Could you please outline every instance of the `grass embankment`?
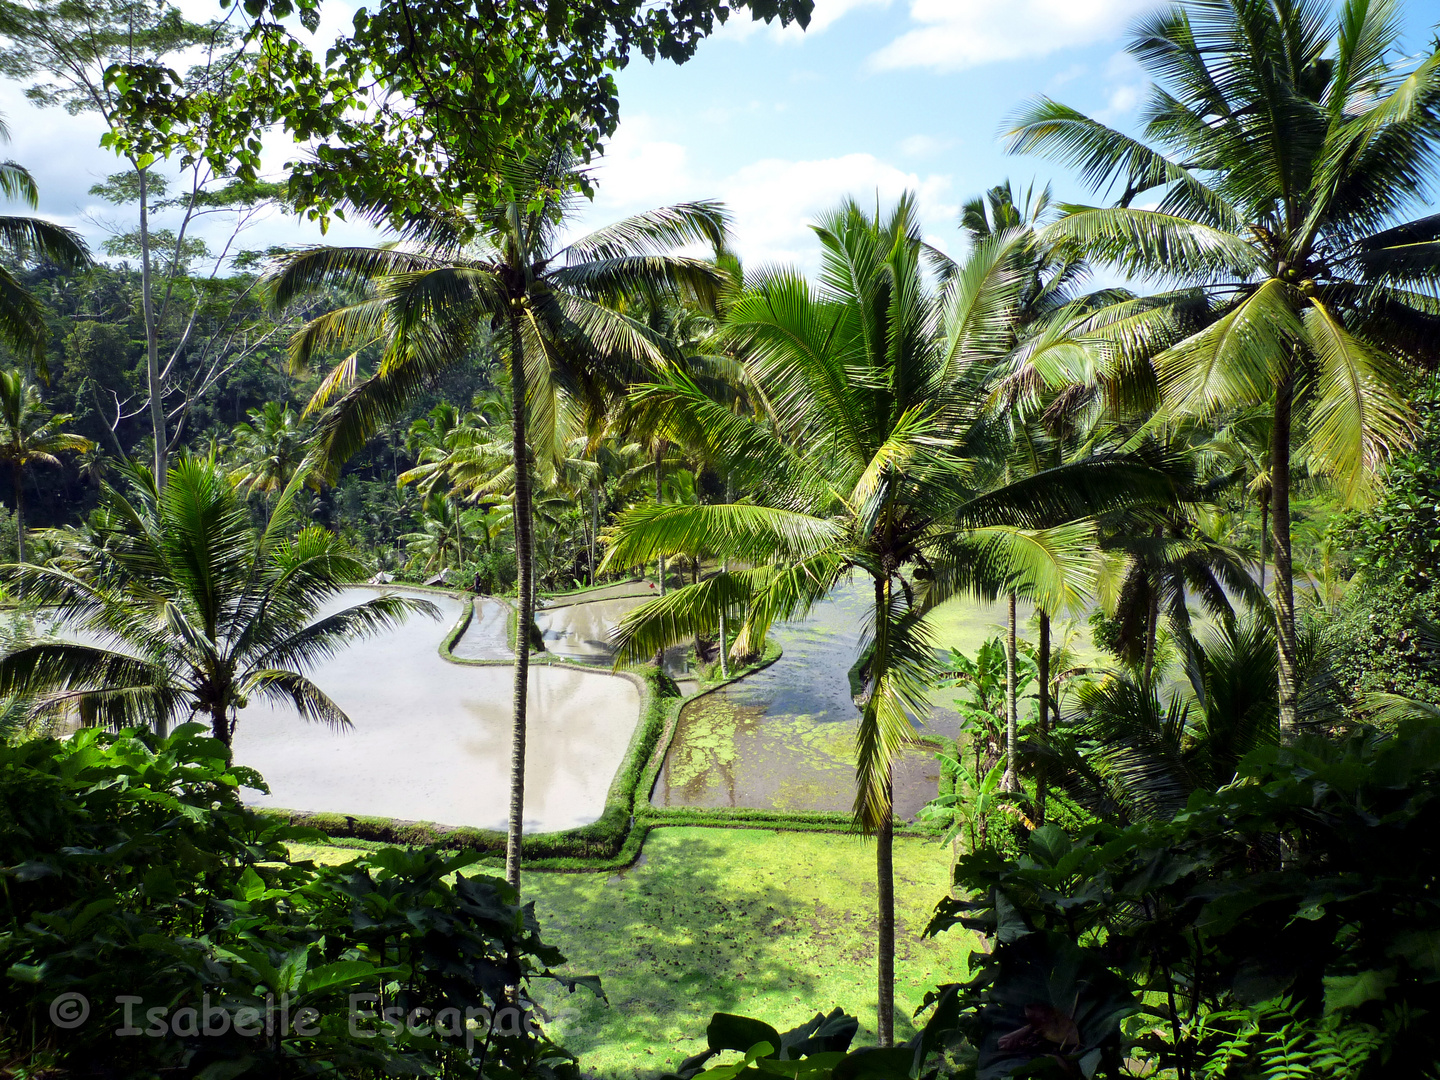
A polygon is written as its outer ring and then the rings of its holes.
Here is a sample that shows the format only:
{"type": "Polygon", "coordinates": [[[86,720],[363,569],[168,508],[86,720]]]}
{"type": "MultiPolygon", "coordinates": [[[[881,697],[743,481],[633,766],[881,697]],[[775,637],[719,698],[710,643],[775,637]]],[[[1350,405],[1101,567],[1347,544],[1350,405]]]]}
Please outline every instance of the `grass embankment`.
{"type": "MultiPolygon", "coordinates": [[[[875,1026],[874,847],[855,836],[705,828],[656,828],[647,837],[641,862],[627,872],[590,874],[530,873],[524,879],[525,898],[534,900],[545,936],[566,951],[569,973],[602,975],[609,1006],[585,993],[547,992],[541,1000],[554,1018],[548,1030],[580,1057],[586,1075],[627,1078],[672,1067],[703,1046],[705,1027],[713,1011],[732,1011],[761,1017],[783,1029],[839,1004],[860,1017],[862,1031],[856,1043],[873,1042],[875,1026]]],[[[929,987],[964,977],[967,957],[978,939],[954,930],[932,941],[919,936],[948,884],[947,854],[934,840],[897,839],[894,852],[897,920],[897,1039],[912,1033],[908,1020],[929,987]]],[[[343,862],[356,854],[349,850],[296,848],[295,857],[343,862]]]]}

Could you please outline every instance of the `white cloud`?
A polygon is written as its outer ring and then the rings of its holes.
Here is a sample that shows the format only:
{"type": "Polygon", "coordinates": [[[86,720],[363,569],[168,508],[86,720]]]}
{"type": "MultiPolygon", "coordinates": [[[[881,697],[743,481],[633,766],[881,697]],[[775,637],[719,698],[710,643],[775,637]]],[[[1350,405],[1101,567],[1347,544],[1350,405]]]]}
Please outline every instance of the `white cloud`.
{"type": "Polygon", "coordinates": [[[597,183],[597,206],[631,212],[694,197],[686,191],[693,186],[689,173],[686,148],[680,144],[659,138],[656,127],[649,117],[640,115],[622,122],[594,167],[593,174],[597,183]]]}
{"type": "Polygon", "coordinates": [[[1127,52],[1121,51],[1112,55],[1107,62],[1104,73],[1108,88],[1106,107],[1095,113],[1095,118],[1105,123],[1115,123],[1123,120],[1134,112],[1149,84],[1146,74],[1136,59],[1127,52]]]}
{"type": "Polygon", "coordinates": [[[956,144],[958,140],[946,137],[938,137],[925,134],[917,134],[902,139],[898,145],[901,152],[910,157],[926,157],[952,147],[956,144]]]}
{"type": "Polygon", "coordinates": [[[1153,6],[1152,0],[1013,0],[1004,4],[989,0],[911,0],[910,16],[920,27],[902,35],[872,55],[869,65],[878,70],[920,67],[943,71],[953,71],[997,61],[1044,56],[1063,48],[1090,44],[1116,36],[1137,15],[1153,6]]]}
{"type": "Polygon", "coordinates": [[[908,190],[916,192],[922,222],[940,227],[952,221],[959,208],[951,201],[952,178],[948,175],[921,175],[904,171],[867,153],[855,153],[838,157],[808,161],[764,160],[748,165],[721,183],[718,194],[732,209],[736,249],[748,263],[793,263],[811,271],[818,261],[818,245],[809,226],[823,213],[835,207],[846,196],[852,196],[864,206],[872,206],[877,196],[883,208],[908,190]]]}
{"type": "Polygon", "coordinates": [[[820,33],[851,11],[864,7],[889,7],[893,0],[816,0],[808,27],[803,30],[795,23],[782,28],[778,20],[769,24],[748,18],[744,13],[732,15],[715,37],[735,41],[743,41],[762,29],[767,29],[772,38],[799,43],[806,37],[820,33]]]}
{"type": "Polygon", "coordinates": [[[709,177],[693,166],[684,146],[667,139],[650,118],[636,115],[623,122],[595,173],[598,183],[595,205],[577,224],[577,230],[594,228],[622,215],[681,201],[712,197],[725,203],[731,214],[734,247],[747,264],[791,263],[810,273],[817,267],[819,249],[809,225],[848,194],[868,208],[878,199],[883,207],[890,205],[906,190],[916,192],[920,216],[927,232],[942,236],[951,231],[957,211],[950,174],[910,172],[865,152],[813,160],[764,159],[748,163],[727,176],[709,177]]]}
{"type": "Polygon", "coordinates": [[[1046,86],[1051,89],[1056,89],[1088,73],[1088,67],[1084,64],[1073,64],[1052,76],[1046,86]]]}

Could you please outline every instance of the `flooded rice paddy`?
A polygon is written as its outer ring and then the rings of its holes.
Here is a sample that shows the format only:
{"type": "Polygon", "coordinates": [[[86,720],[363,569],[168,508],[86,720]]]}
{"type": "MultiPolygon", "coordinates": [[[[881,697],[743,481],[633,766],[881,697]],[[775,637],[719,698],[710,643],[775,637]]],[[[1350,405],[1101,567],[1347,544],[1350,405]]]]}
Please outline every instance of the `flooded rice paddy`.
{"type": "MultiPolygon", "coordinates": [[[[272,787],[270,796],[254,796],[254,803],[296,810],[431,821],[447,825],[504,829],[508,809],[512,672],[508,667],[456,665],[440,658],[438,644],[462,612],[460,600],[431,595],[441,613],[438,619],[416,614],[395,630],[358,643],[318,666],[311,676],[349,715],[354,726],[340,733],[299,719],[290,711],[255,703],[242,712],[235,736],[235,759],[258,770],[272,787]]],[[[533,833],[576,827],[597,820],[639,717],[639,689],[627,678],[606,674],[537,666],[530,670],[525,813],[525,829],[533,833]]],[[[356,603],[374,593],[355,589],[334,606],[356,603]]]]}
{"type": "MultiPolygon", "coordinates": [[[[784,652],[772,666],[686,705],[681,711],[674,738],[650,799],[657,806],[849,812],[854,802],[854,742],[859,715],[850,695],[848,673],[858,654],[861,632],[869,613],[869,591],[853,585],[841,588],[802,620],[777,626],[771,633],[784,652]]],[[[896,811],[907,820],[936,793],[939,770],[931,749],[918,748],[905,754],[894,775],[896,811]]],[[[958,717],[938,707],[916,732],[954,738],[958,717]]],[[[995,613],[985,604],[966,616],[986,631],[995,613]]]]}
{"type": "MultiPolygon", "coordinates": [[[[311,677],[351,718],[353,726],[340,732],[298,719],[292,711],[254,702],[242,712],[235,736],[236,760],[262,773],[272,793],[250,795],[255,805],[503,829],[508,807],[512,673],[507,665],[456,664],[440,657],[439,644],[463,612],[463,600],[427,593],[439,616],[415,615],[395,629],[354,645],[316,667],[311,677]]],[[[868,589],[841,588],[806,618],[771,631],[785,651],[776,664],[685,705],[651,799],[656,805],[845,812],[853,805],[853,744],[858,716],[847,682],[868,612],[868,589]]],[[[613,657],[608,635],[626,612],[656,593],[650,582],[626,582],[574,598],[559,597],[536,615],[551,657],[594,670],[536,664],[530,672],[525,829],[534,832],[572,828],[597,820],[639,717],[640,695],[635,680],[605,672],[613,657]]],[[[481,597],[452,655],[461,660],[509,660],[511,608],[504,600],[481,597]]],[[[938,771],[931,749],[918,748],[904,756],[895,775],[896,809],[907,818],[935,794],[938,771]]],[[[997,606],[961,604],[942,621],[941,643],[972,652],[1003,617],[997,606]]],[[[946,708],[936,708],[923,731],[953,737],[957,718],[946,708]]],[[[693,678],[685,678],[678,648],[669,666],[687,695],[698,688],[693,678]]],[[[353,589],[335,602],[334,609],[375,596],[375,589],[353,589]]]]}

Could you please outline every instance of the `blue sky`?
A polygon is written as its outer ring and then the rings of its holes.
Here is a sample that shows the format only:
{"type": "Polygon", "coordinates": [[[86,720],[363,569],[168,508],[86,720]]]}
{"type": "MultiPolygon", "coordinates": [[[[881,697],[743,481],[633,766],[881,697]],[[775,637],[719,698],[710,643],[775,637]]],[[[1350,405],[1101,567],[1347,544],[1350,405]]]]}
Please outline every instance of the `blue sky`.
{"type": "MultiPolygon", "coordinates": [[[[959,249],[956,215],[962,200],[1007,177],[1021,184],[1052,182],[1059,198],[1087,198],[1071,177],[1042,159],[1006,156],[998,132],[1023,101],[1043,92],[1125,129],[1132,126],[1146,86],[1143,73],[1124,51],[1127,27],[1155,5],[1145,0],[819,0],[809,31],[777,29],[736,17],[685,66],[636,60],[619,78],[622,124],[597,172],[599,194],[580,222],[597,226],[620,215],[685,199],[720,198],[731,207],[736,247],[748,263],[788,261],[812,270],[818,250],[807,224],[846,194],[889,203],[906,189],[916,191],[928,236],[947,250],[959,249]]],[[[32,169],[42,187],[42,213],[82,229],[97,245],[114,211],[86,195],[92,182],[117,168],[114,157],[97,147],[100,130],[95,118],[32,109],[15,84],[0,84],[0,107],[12,130],[11,155],[32,169]]],[[[278,215],[250,229],[244,246],[319,241],[318,231],[278,215]]],[[[1440,0],[1409,0],[1406,10],[1409,49],[1423,48],[1440,18],[1440,0]]],[[[295,150],[278,134],[266,141],[276,171],[295,150]]],[[[320,36],[325,39],[352,9],[330,1],[320,36]]],[[[329,239],[342,242],[369,238],[362,229],[339,227],[329,239]]],[[[207,11],[205,0],[186,0],[191,15],[207,11]]]]}

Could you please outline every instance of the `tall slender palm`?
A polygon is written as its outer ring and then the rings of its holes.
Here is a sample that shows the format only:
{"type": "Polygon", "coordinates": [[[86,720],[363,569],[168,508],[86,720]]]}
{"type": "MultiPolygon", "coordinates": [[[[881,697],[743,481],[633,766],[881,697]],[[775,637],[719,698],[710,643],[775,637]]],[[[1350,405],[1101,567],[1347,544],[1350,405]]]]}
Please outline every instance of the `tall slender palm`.
{"type": "Polygon", "coordinates": [[[721,572],[642,605],[625,618],[616,636],[621,659],[644,658],[688,636],[712,631],[723,612],[741,618],[736,648],[757,648],[772,622],[804,611],[854,574],[868,579],[874,598],[861,659],[854,824],[877,841],[879,1037],[886,1046],[893,1040],[892,766],[913,732],[912,719],[929,715],[927,691],[935,653],[924,616],[931,607],[965,588],[1005,581],[1024,568],[1032,579],[1057,580],[1056,565],[1085,544],[1086,529],[1065,524],[1100,506],[1126,502],[1158,487],[1154,473],[1129,461],[1105,460],[1067,466],[990,491],[994,469],[983,457],[995,444],[981,389],[988,362],[1008,346],[1002,330],[1015,294],[1006,237],[982,242],[940,296],[927,289],[922,272],[924,250],[910,197],[882,220],[847,202],[817,225],[823,260],[818,288],[791,270],[755,278],[731,306],[724,330],[772,407],[763,416],[740,413],[706,393],[682,372],[636,393],[656,411],[668,409],[670,429],[728,468],[757,495],[758,503],[646,505],[625,512],[615,526],[606,566],[625,567],[648,563],[660,555],[711,552],[749,567],[721,572]]]}
{"type": "Polygon", "coordinates": [[[1440,338],[1440,215],[1406,222],[1403,215],[1423,206],[1434,155],[1440,146],[1440,49],[1407,58],[1399,52],[1399,0],[1347,0],[1334,12],[1319,0],[1195,0],[1158,13],[1137,25],[1129,50],[1155,79],[1145,114],[1145,141],[1134,139],[1055,101],[1042,99],[1025,108],[1008,136],[1013,151],[1038,151],[1076,168],[1097,189],[1124,186],[1114,207],[1070,206],[1048,232],[1136,277],[1176,282],[1203,289],[1214,314],[1208,325],[1171,346],[1154,360],[1166,411],[1211,419],[1261,404],[1273,412],[1271,511],[1278,649],[1279,723],[1287,730],[1295,725],[1297,648],[1290,528],[1290,471],[1295,448],[1352,502],[1366,498],[1386,457],[1411,439],[1412,419],[1396,372],[1403,361],[1434,362],[1440,338]],[[1153,210],[1132,205],[1142,194],[1159,203],[1153,210]]]}
{"type": "Polygon", "coordinates": [[[348,585],[365,580],[367,568],[340,540],[319,527],[301,528],[297,502],[305,477],[297,476],[279,496],[268,524],[259,531],[224,470],[211,460],[184,458],[174,465],[162,493],[149,473],[137,467],[126,493],[107,486],[104,501],[85,529],[61,541],[67,557],[56,566],[11,565],[0,572],[5,580],[23,585],[28,599],[51,606],[66,623],[94,644],[61,639],[31,642],[0,657],[0,695],[18,694],[33,700],[36,715],[77,715],[84,723],[117,727],[146,723],[163,732],[173,721],[202,717],[228,748],[245,701],[261,699],[292,706],[305,719],[346,727],[349,718],[304,672],[358,638],[389,628],[414,611],[436,612],[428,602],[386,595],[322,616],[322,609],[348,585]]]}
{"type": "Polygon", "coordinates": [[[518,888],[523,824],[526,702],[534,588],[530,463],[564,445],[569,400],[605,394],[640,370],[667,364],[671,356],[664,340],[609,305],[680,289],[712,297],[722,277],[706,260],[672,254],[675,248],[698,242],[721,245],[727,220],[720,205],[708,202],[683,204],[627,218],[564,245],[560,240],[580,180],[567,156],[536,153],[512,169],[513,201],[471,207],[469,214],[417,219],[402,245],[382,248],[318,248],[289,258],[273,279],[275,303],[284,305],[303,293],[338,286],[362,293],[358,302],[315,319],[295,335],[290,354],[298,365],[326,349],[383,342],[385,352],[374,374],[358,380],[355,352],[330,373],[310,405],[315,411],[338,399],[320,424],[322,452],[333,465],[356,451],[380,424],[394,420],[418,390],[489,342],[493,332],[510,368],[515,544],[519,582],[516,659],[513,694],[511,791],[506,862],[506,879],[518,888]]]}
{"type": "Polygon", "coordinates": [[[57,454],[68,451],[84,452],[94,445],[87,438],[61,430],[74,418],[68,414],[50,415],[42,402],[38,388],[19,369],[0,370],[0,461],[9,465],[12,473],[17,535],[17,562],[25,562],[25,530],[23,504],[25,469],[37,463],[60,465],[57,454]]]}
{"type": "MultiPolygon", "coordinates": [[[[991,396],[1010,431],[1013,446],[1005,466],[1004,479],[1034,473],[1061,462],[1061,454],[1042,452],[1039,445],[1046,441],[1036,422],[1039,412],[1030,396],[1019,393],[1024,377],[1017,377],[1033,359],[1029,341],[1052,334],[1055,323],[1069,324],[1081,310],[1090,312],[1115,298],[1107,291],[1081,301],[1076,294],[1089,269],[1070,243],[1041,242],[1035,231],[1050,213],[1052,202],[1049,188],[1016,192],[1008,180],[965,202],[961,215],[961,229],[970,243],[1005,232],[1023,241],[1012,260],[1019,283],[1009,329],[1013,351],[1010,371],[1002,366],[991,396]]],[[[1013,792],[1021,789],[1018,771],[1017,592],[1014,586],[1007,591],[1005,737],[1006,763],[1001,788],[1013,792]]],[[[1047,673],[1042,670],[1039,719],[1042,730],[1048,724],[1047,673]]],[[[1039,609],[1041,637],[1048,639],[1050,613],[1039,609]]],[[[938,260],[943,276],[955,272],[948,260],[938,260]]],[[[1048,661],[1048,647],[1041,650],[1042,669],[1048,661]]]]}

